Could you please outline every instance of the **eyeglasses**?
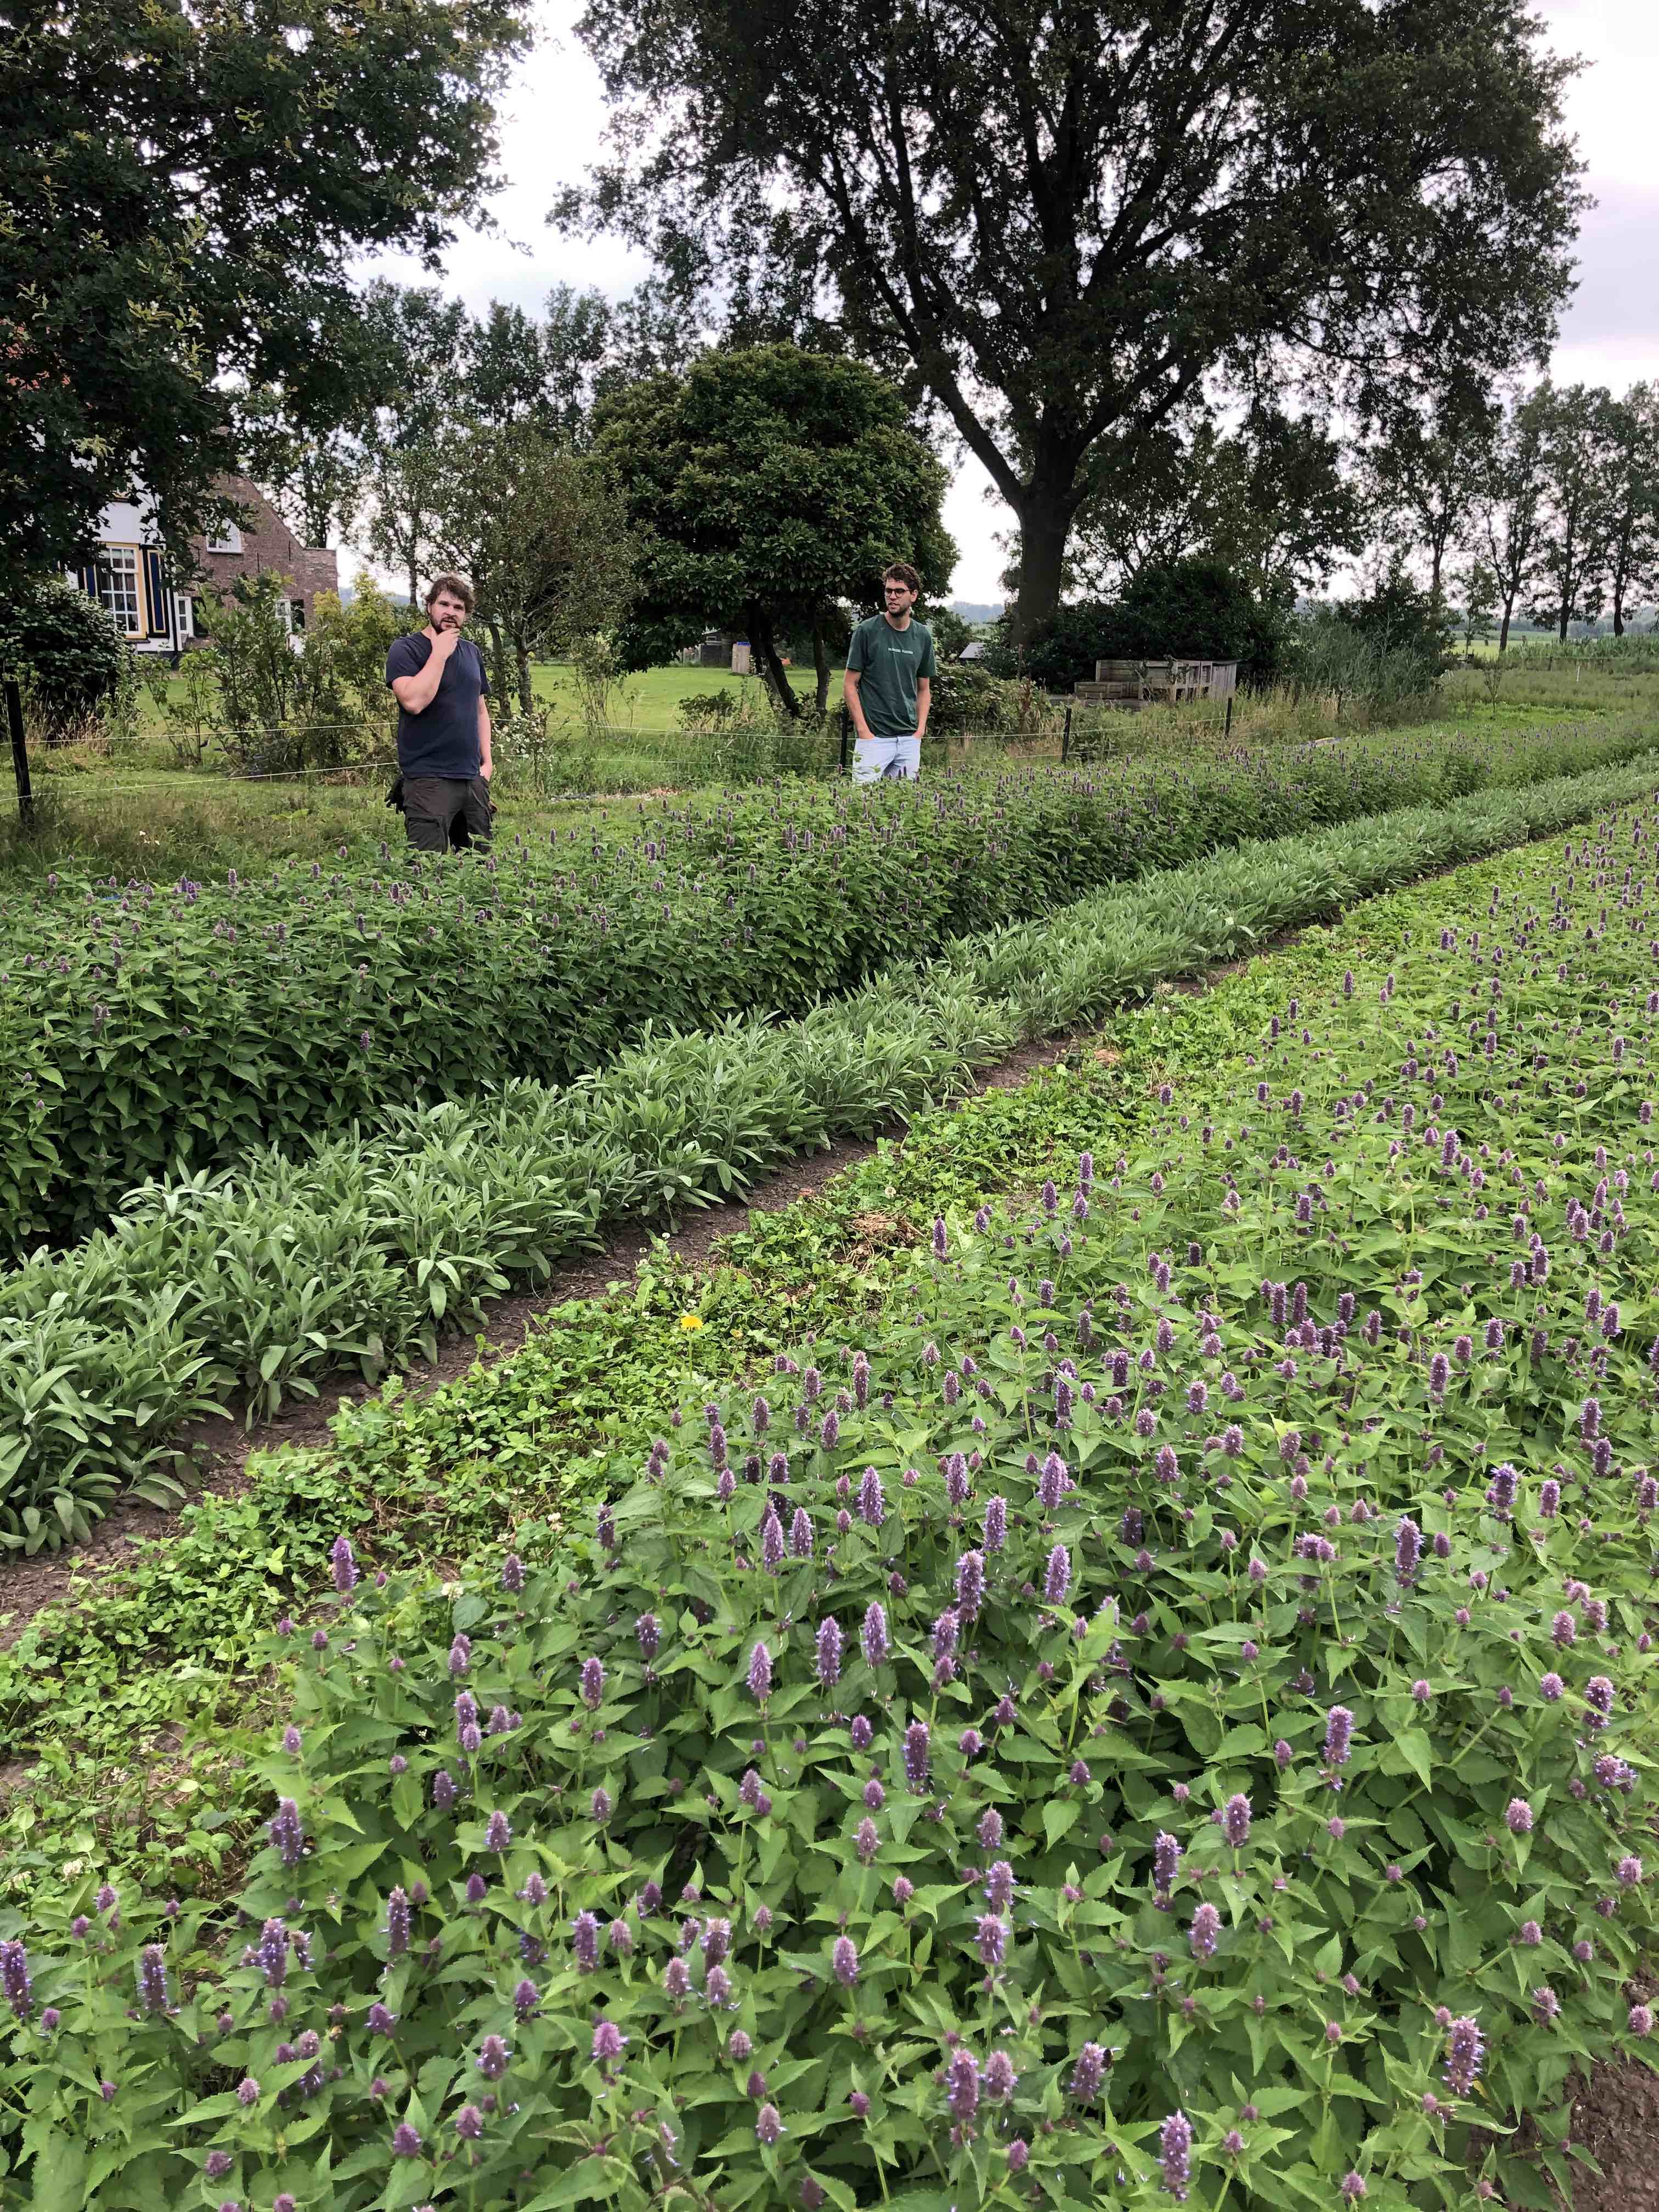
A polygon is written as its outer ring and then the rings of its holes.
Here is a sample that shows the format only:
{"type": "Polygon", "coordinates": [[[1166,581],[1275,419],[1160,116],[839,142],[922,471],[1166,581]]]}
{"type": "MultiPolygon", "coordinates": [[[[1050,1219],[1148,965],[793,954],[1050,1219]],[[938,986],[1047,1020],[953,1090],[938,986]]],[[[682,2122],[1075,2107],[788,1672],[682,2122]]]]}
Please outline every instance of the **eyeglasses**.
{"type": "Polygon", "coordinates": [[[884,597],[908,596],[908,587],[900,586],[884,587],[884,597]]]}

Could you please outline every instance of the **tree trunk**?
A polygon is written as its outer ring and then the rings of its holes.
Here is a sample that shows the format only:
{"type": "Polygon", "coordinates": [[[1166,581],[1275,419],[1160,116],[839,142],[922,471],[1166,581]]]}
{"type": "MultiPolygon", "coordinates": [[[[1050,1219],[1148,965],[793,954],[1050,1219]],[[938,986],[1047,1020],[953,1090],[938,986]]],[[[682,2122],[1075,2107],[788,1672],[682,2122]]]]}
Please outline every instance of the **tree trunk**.
{"type": "Polygon", "coordinates": [[[1500,659],[1506,651],[1515,596],[1511,593],[1504,602],[1498,649],[1500,659]]]}
{"type": "Polygon", "coordinates": [[[816,708],[820,717],[827,712],[830,679],[830,671],[824,622],[821,616],[814,618],[812,632],[814,662],[817,680],[816,708]]]}
{"type": "Polygon", "coordinates": [[[523,635],[514,633],[514,647],[520,710],[526,717],[535,711],[528,643],[523,635]]]}
{"type": "Polygon", "coordinates": [[[1570,624],[1571,605],[1570,597],[1564,594],[1559,605],[1558,625],[1559,641],[1564,645],[1567,641],[1570,624]]]}
{"type": "Polygon", "coordinates": [[[780,711],[796,720],[801,713],[801,703],[793,693],[778,653],[769,617],[752,605],[748,611],[748,626],[752,663],[780,711]]]}
{"type": "Polygon", "coordinates": [[[1071,470],[1039,465],[1034,471],[1030,488],[1018,510],[1020,526],[1019,586],[1009,630],[1011,643],[1018,650],[1029,642],[1039,627],[1056,612],[1060,604],[1066,550],[1075,508],[1071,470]]]}
{"type": "Polygon", "coordinates": [[[416,558],[411,550],[409,562],[408,575],[410,602],[411,608],[419,606],[418,569],[416,558]]]}
{"type": "Polygon", "coordinates": [[[495,619],[488,619],[484,625],[489,641],[489,658],[493,670],[493,687],[498,699],[503,701],[510,697],[513,689],[505,640],[501,625],[495,619]]]}

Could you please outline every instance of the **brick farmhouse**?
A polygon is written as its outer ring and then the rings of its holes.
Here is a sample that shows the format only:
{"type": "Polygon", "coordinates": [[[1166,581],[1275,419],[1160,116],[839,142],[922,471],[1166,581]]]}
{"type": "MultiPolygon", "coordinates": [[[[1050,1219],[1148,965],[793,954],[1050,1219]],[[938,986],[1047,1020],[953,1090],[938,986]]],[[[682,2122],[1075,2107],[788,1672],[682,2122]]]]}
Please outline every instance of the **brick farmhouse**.
{"type": "Polygon", "coordinates": [[[205,632],[213,594],[227,593],[239,578],[275,573],[283,578],[289,627],[302,633],[314,619],[316,597],[338,589],[337,556],[331,550],[304,546],[249,479],[229,476],[221,485],[241,515],[214,537],[190,540],[191,575],[173,574],[155,534],[147,504],[139,495],[108,506],[100,519],[97,556],[76,572],[75,581],[106,607],[136,651],[174,655],[205,632]]]}

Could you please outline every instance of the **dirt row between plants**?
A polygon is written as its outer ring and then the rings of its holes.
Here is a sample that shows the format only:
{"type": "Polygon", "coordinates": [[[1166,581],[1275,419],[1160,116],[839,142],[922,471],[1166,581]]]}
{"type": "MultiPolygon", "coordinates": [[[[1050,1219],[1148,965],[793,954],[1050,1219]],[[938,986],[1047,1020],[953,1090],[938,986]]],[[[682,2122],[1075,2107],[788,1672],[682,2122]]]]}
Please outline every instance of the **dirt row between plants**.
{"type": "MultiPolygon", "coordinates": [[[[491,1303],[486,1336],[459,1335],[441,1344],[438,1359],[407,1370],[406,1386],[416,1395],[431,1392],[472,1370],[510,1360],[555,1308],[630,1283],[639,1267],[661,1249],[690,1266],[704,1266],[718,1240],[743,1232],[751,1216],[778,1211],[817,1192],[840,1171],[873,1155],[879,1140],[848,1139],[792,1162],[758,1182],[746,1199],[717,1202],[687,1217],[664,1237],[637,1225],[620,1227],[597,1250],[558,1263],[538,1291],[491,1303]]],[[[40,1610],[61,1599],[84,1594],[84,1577],[118,1567],[133,1546],[165,1538],[176,1528],[176,1511],[131,1499],[118,1499],[81,1547],[0,1565],[0,1649],[10,1645],[40,1610]]],[[[250,1457],[283,1444],[308,1449],[326,1443],[337,1406],[373,1397],[385,1380],[350,1382],[343,1375],[337,1386],[316,1400],[296,1400],[274,1418],[247,1426],[235,1411],[194,1424],[181,1437],[181,1448],[194,1455],[199,1472],[189,1496],[233,1495],[243,1486],[250,1457]]],[[[1018,1085],[1069,1055],[1097,1031],[1091,1030],[1025,1046],[980,1075],[962,1099],[1018,1085]]],[[[1206,990],[1230,968],[1176,987],[1183,991],[1206,990]]],[[[902,1140],[905,1124],[894,1121],[882,1137],[902,1140]]]]}

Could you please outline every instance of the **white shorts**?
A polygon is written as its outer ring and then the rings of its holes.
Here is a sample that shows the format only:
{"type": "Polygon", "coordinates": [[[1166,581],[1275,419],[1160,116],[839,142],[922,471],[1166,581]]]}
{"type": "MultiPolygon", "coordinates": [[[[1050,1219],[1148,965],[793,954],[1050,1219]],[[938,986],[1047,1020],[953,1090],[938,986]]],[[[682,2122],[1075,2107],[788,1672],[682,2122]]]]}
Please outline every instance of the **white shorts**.
{"type": "Polygon", "coordinates": [[[854,741],[853,774],[854,781],[862,785],[889,779],[908,780],[920,777],[920,738],[915,733],[907,736],[861,738],[854,741]]]}

